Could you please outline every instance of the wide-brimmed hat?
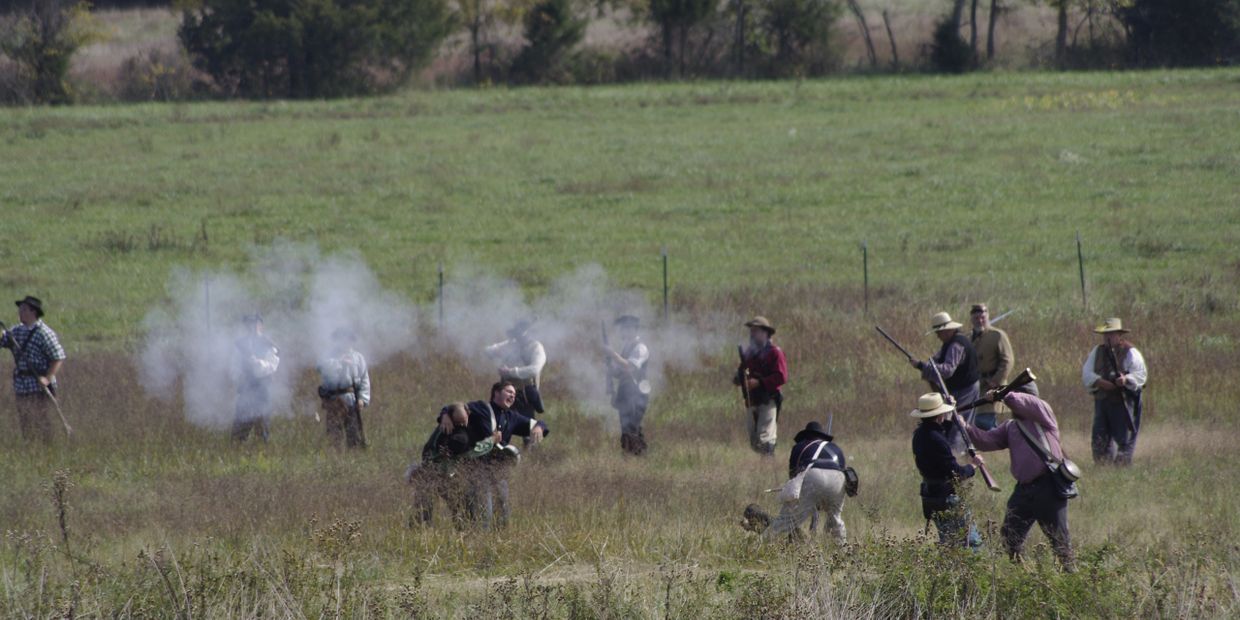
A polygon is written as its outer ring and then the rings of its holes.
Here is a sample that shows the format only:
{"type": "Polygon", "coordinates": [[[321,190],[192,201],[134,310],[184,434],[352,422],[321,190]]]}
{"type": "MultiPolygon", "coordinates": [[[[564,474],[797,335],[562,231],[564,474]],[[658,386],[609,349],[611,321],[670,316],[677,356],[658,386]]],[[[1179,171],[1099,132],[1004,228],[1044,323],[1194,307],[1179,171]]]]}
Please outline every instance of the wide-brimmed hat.
{"type": "Polygon", "coordinates": [[[533,324],[531,320],[525,319],[521,319],[516,322],[506,331],[506,335],[510,338],[517,338],[526,334],[533,324]]]}
{"type": "Polygon", "coordinates": [[[818,421],[812,421],[807,424],[805,428],[799,432],[794,437],[794,442],[800,442],[808,439],[815,438],[821,439],[832,442],[833,436],[825,431],[818,421]]]}
{"type": "Polygon", "coordinates": [[[936,332],[961,328],[962,324],[953,320],[947,312],[940,312],[932,316],[930,323],[931,327],[930,332],[936,332]]]}
{"type": "Polygon", "coordinates": [[[251,325],[264,322],[263,316],[258,312],[252,312],[254,313],[245,314],[240,317],[241,322],[246,325],[251,325]]]}
{"type": "Polygon", "coordinates": [[[31,307],[38,317],[42,317],[44,313],[41,300],[35,297],[27,295],[24,299],[16,301],[15,305],[20,308],[23,304],[31,307]]]}
{"type": "Polygon", "coordinates": [[[1095,327],[1094,332],[1099,334],[1114,333],[1127,333],[1131,330],[1124,329],[1121,318],[1107,318],[1101,325],[1095,327]]]}
{"type": "Polygon", "coordinates": [[[909,413],[909,417],[920,418],[928,418],[935,417],[954,410],[954,406],[945,402],[941,394],[935,393],[927,393],[918,398],[918,408],[909,413]]]}
{"type": "Polygon", "coordinates": [[[751,328],[761,328],[768,332],[768,334],[773,335],[776,333],[776,329],[766,317],[759,315],[754,317],[743,325],[746,327],[751,328]]]}
{"type": "Polygon", "coordinates": [[[640,327],[640,320],[637,316],[631,315],[623,315],[614,320],[614,326],[627,327],[631,327],[635,328],[640,327]]]}

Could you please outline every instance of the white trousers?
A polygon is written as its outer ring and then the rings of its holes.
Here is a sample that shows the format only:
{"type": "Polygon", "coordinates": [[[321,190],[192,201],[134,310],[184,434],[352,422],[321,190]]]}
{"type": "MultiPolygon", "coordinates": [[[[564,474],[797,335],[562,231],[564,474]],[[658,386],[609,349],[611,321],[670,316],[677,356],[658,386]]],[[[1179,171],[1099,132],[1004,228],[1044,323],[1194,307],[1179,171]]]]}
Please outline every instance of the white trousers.
{"type": "MultiPolygon", "coordinates": [[[[845,497],[845,478],[843,472],[824,469],[810,469],[805,476],[801,487],[799,499],[784,504],[779,515],[773,520],[762,536],[767,539],[789,534],[798,529],[808,520],[814,517],[820,512],[825,516],[825,529],[829,531],[838,542],[842,543],[846,542],[846,530],[842,515],[842,511],[845,497]]],[[[815,529],[811,522],[811,532],[815,529]]]]}

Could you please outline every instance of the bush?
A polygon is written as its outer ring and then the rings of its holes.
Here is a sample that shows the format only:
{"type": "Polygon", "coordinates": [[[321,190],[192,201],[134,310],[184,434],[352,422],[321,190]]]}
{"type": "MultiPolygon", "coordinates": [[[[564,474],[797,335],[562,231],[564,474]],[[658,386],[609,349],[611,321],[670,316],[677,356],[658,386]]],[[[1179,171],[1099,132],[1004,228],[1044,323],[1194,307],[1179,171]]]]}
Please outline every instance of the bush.
{"type": "Polygon", "coordinates": [[[1132,62],[1139,66],[1205,66],[1240,62],[1240,0],[1129,0],[1116,8],[1116,14],[1126,30],[1128,46],[1132,62]]]}
{"type": "Polygon", "coordinates": [[[117,89],[116,96],[122,100],[134,102],[153,101],[172,101],[188,99],[192,96],[194,84],[193,72],[188,59],[183,52],[165,52],[158,50],[152,50],[125,59],[118,72],[117,89]]]}
{"type": "Polygon", "coordinates": [[[949,19],[945,19],[937,24],[934,31],[931,46],[930,59],[931,67],[936,71],[952,73],[963,73],[972,66],[973,54],[971,47],[959,34],[958,26],[949,19]]]}
{"type": "Polygon", "coordinates": [[[555,79],[554,75],[561,72],[565,54],[582,40],[587,22],[574,14],[571,0],[542,0],[527,12],[524,19],[524,33],[527,43],[515,60],[512,67],[513,78],[520,82],[564,81],[555,79]]]}
{"type": "Polygon", "coordinates": [[[198,67],[209,75],[226,95],[259,98],[291,97],[298,98],[338,97],[373,92],[401,84],[413,70],[421,67],[450,30],[450,18],[445,0],[274,0],[260,4],[245,0],[202,0],[201,6],[185,11],[178,35],[198,67]]]}
{"type": "Polygon", "coordinates": [[[89,22],[89,7],[83,0],[39,0],[30,4],[30,8],[9,13],[0,22],[0,55],[9,58],[8,69],[0,68],[5,74],[0,80],[12,83],[12,91],[6,90],[6,98],[14,102],[63,104],[73,102],[72,90],[66,79],[71,58],[76,51],[93,37],[89,22]]]}

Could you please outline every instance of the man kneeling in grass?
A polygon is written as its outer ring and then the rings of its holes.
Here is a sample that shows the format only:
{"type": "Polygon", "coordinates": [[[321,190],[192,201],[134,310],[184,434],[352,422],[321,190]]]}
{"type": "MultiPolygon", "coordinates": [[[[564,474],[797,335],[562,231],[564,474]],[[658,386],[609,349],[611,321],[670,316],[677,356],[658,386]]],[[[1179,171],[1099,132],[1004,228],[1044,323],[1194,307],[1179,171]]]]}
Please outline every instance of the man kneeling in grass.
{"type": "Polygon", "coordinates": [[[826,514],[826,528],[839,543],[846,543],[846,531],[842,513],[845,495],[855,496],[857,480],[855,472],[847,466],[842,450],[832,442],[833,438],[818,422],[811,422],[794,437],[795,444],[791,452],[789,462],[789,480],[781,490],[780,499],[783,505],[780,514],[773,519],[758,506],[751,503],[745,510],[742,527],[762,534],[764,540],[785,536],[800,537],[800,528],[806,520],[810,520],[810,532],[816,531],[819,511],[826,514]]]}
{"type": "Polygon", "coordinates": [[[444,500],[457,527],[463,527],[465,520],[465,500],[470,487],[470,457],[489,452],[490,446],[485,446],[485,452],[476,453],[468,431],[469,416],[463,402],[446,405],[441,411],[441,416],[446,416],[450,421],[449,431],[437,426],[421,450],[421,460],[412,464],[406,471],[405,479],[413,488],[414,522],[428,525],[433,519],[434,500],[437,495],[444,500]]]}

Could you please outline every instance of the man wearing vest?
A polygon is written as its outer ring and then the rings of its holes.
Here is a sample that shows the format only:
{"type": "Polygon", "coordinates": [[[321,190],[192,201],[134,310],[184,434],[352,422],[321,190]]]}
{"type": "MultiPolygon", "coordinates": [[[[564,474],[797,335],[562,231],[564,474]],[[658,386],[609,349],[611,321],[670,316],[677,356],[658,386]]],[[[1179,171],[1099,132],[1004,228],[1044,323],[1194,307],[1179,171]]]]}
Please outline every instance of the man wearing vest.
{"type": "MultiPolygon", "coordinates": [[[[468,507],[471,518],[481,521],[486,529],[505,527],[510,515],[509,490],[509,476],[513,461],[508,455],[517,451],[509,445],[513,436],[528,437],[535,445],[550,432],[546,424],[512,410],[516,397],[516,387],[510,383],[498,382],[492,386],[489,401],[472,401],[465,406],[468,412],[468,432],[473,448],[490,441],[496,449],[481,457],[472,481],[468,507]]],[[[442,433],[452,433],[454,425],[449,412],[440,411],[439,422],[442,433]]]]}
{"type": "Polygon", "coordinates": [[[514,410],[528,417],[534,417],[544,412],[540,391],[541,372],[546,363],[546,354],[543,344],[529,336],[532,323],[527,320],[519,320],[506,333],[508,339],[485,348],[486,355],[497,362],[500,380],[512,383],[518,388],[514,410]]]}
{"type": "Polygon", "coordinates": [[[20,324],[0,333],[0,347],[10,349],[14,355],[13,385],[16,402],[16,410],[21,436],[27,440],[37,439],[49,443],[53,436],[50,418],[53,397],[58,387],[56,376],[66,356],[55,332],[42,321],[44,313],[41,300],[28,296],[16,302],[20,324]]]}
{"type": "MultiPolygon", "coordinates": [[[[986,303],[972,305],[970,316],[973,328],[971,342],[977,357],[980,386],[978,391],[989,391],[1007,384],[1010,372],[1014,365],[1014,355],[1008,336],[1004,331],[991,326],[989,313],[986,303]]],[[[975,408],[974,425],[985,430],[996,427],[997,415],[1005,412],[1002,403],[986,403],[975,408]]]]}
{"type": "Polygon", "coordinates": [[[1051,543],[1055,553],[1065,570],[1073,570],[1073,560],[1068,521],[1068,497],[1057,488],[1052,467],[1061,467],[1065,460],[1056,418],[1049,404],[1032,395],[1013,391],[1002,400],[1012,412],[1013,418],[990,430],[983,430],[971,425],[967,427],[968,435],[977,449],[983,451],[1010,450],[1011,472],[1017,484],[1008,502],[1001,533],[1006,550],[1014,561],[1020,561],[1025,541],[1035,520],[1051,543]]]}
{"type": "Polygon", "coordinates": [[[639,336],[640,321],[637,316],[625,315],[615,320],[621,348],[618,352],[608,347],[603,348],[609,374],[608,380],[612,390],[612,406],[617,410],[621,431],[621,447],[627,453],[638,456],[643,455],[648,448],[642,425],[649,403],[651,387],[646,377],[646,370],[650,355],[648,348],[639,336]]]}
{"type": "MultiPolygon", "coordinates": [[[[977,355],[970,340],[960,333],[961,324],[952,320],[948,313],[940,312],[931,317],[931,330],[941,342],[941,349],[929,361],[911,360],[911,364],[921,371],[922,377],[935,392],[941,390],[937,379],[941,376],[947,391],[954,398],[957,408],[974,402],[979,396],[978,381],[980,377],[977,355]]],[[[955,424],[947,427],[949,441],[957,453],[963,453],[964,442],[955,424]]],[[[965,417],[972,423],[972,410],[965,417]]]]}
{"type": "Polygon", "coordinates": [[[795,444],[790,454],[789,465],[789,480],[779,496],[783,504],[779,515],[772,519],[756,505],[752,504],[745,509],[745,528],[759,531],[766,540],[799,532],[806,519],[811,521],[810,532],[816,530],[817,516],[820,511],[826,514],[826,528],[839,543],[846,543],[846,530],[842,515],[845,495],[856,491],[846,491],[845,457],[841,449],[832,442],[833,438],[818,422],[812,421],[794,437],[795,444]]]}
{"type": "Polygon", "coordinates": [[[1129,330],[1124,329],[1120,318],[1111,318],[1093,331],[1103,336],[1103,342],[1092,350],[1085,361],[1082,371],[1083,383],[1094,396],[1094,417],[1091,442],[1094,461],[1102,464],[1131,465],[1142,416],[1142,392],[1147,380],[1147,368],[1143,356],[1124,336],[1129,330]]]}
{"type": "Polygon", "coordinates": [[[744,324],[749,330],[749,347],[743,351],[741,364],[733,381],[736,385],[744,385],[748,399],[746,422],[751,448],[755,451],[766,456],[773,456],[776,448],[778,415],[783,403],[782,388],[788,381],[788,369],[784,353],[772,340],[776,330],[769,320],[762,316],[757,316],[744,324]]]}
{"type": "Polygon", "coordinates": [[[935,524],[941,545],[977,548],[981,546],[981,539],[969,513],[961,504],[957,487],[963,480],[973,477],[977,467],[985,461],[979,456],[973,457],[971,464],[959,465],[953,452],[948,429],[956,427],[950,416],[956,415],[953,407],[939,393],[927,393],[918,398],[918,408],[910,412],[909,416],[922,420],[912,436],[912,448],[916,466],[923,479],[920,489],[924,519],[935,524]]]}

